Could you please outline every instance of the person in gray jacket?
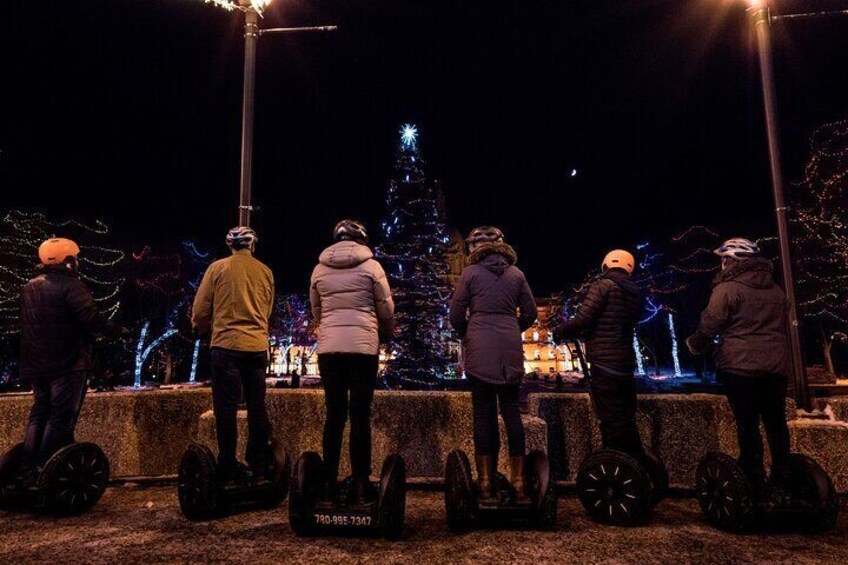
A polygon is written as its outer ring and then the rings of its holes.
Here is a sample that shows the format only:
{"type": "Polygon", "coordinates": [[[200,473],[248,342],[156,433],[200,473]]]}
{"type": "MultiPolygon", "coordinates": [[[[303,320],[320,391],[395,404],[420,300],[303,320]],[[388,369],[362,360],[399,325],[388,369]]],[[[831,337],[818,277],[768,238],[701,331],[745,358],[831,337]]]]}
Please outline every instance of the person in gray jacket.
{"type": "Polygon", "coordinates": [[[761,419],[767,435],[772,462],[771,485],[777,489],[786,487],[789,477],[789,435],[785,411],[787,383],[791,370],[787,332],[787,301],[782,289],[774,283],[771,262],[760,257],[760,251],[756,243],[738,237],[725,242],[715,253],[721,257],[722,269],[716,278],[708,306],[703,312],[696,332],[685,342],[692,354],[703,354],[719,339],[714,354],[718,380],[723,384],[736,421],[740,455],[739,462],[759,497],[764,494],[765,480],[764,457],[760,426],[761,419]]]}
{"type": "Polygon", "coordinates": [[[517,260],[516,252],[504,242],[504,236],[499,229],[487,226],[474,229],[466,240],[469,248],[468,266],[462,271],[450,307],[450,322],[462,339],[466,372],[472,391],[475,455],[481,504],[496,503],[493,487],[499,449],[499,429],[497,419],[498,401],[507,430],[510,458],[510,481],[516,490],[518,503],[529,503],[524,472],[525,435],[519,409],[519,386],[524,373],[524,357],[521,336],[536,320],[537,310],[533,295],[522,271],[514,266],[517,260]]]}
{"type": "Polygon", "coordinates": [[[326,474],[325,496],[332,497],[336,493],[343,434],[349,411],[351,420],[350,453],[355,502],[361,502],[367,497],[371,467],[371,441],[370,412],[378,369],[380,336],[387,338],[394,332],[394,305],[386,274],[367,246],[367,232],[361,223],[351,220],[342,220],[334,228],[334,239],[336,243],[323,251],[311,277],[310,297],[312,313],[318,324],[318,366],[325,394],[326,417],[323,438],[323,451],[326,474]]]}

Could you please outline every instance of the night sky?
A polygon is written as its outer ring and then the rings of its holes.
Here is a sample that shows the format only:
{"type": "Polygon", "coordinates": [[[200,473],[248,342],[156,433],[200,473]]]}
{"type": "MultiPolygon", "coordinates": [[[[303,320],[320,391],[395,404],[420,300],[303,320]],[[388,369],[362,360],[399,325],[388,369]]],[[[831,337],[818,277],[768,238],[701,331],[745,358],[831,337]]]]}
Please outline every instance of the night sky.
{"type": "MultiPolygon", "coordinates": [[[[274,268],[280,290],[306,291],[310,271],[336,220],[347,215],[364,219],[376,234],[401,122],[417,123],[424,156],[445,190],[450,222],[464,233],[479,223],[503,226],[537,295],[569,286],[611,248],[672,235],[695,223],[717,226],[725,235],[761,236],[774,232],[758,75],[752,41],[741,2],[726,0],[275,0],[262,26],[339,24],[336,34],[265,37],[259,42],[254,193],[261,210],[253,222],[261,237],[259,256],[274,268]]],[[[23,207],[55,214],[105,218],[122,244],[137,247],[195,237],[224,254],[223,237],[237,217],[243,44],[240,17],[194,0],[49,0],[6,2],[0,20],[0,183],[3,208],[23,207]]],[[[847,116],[848,17],[777,24],[775,34],[779,105],[788,179],[798,179],[807,154],[807,138],[817,125],[847,116]]],[[[848,1],[780,3],[783,10],[848,7],[848,1]]]]}

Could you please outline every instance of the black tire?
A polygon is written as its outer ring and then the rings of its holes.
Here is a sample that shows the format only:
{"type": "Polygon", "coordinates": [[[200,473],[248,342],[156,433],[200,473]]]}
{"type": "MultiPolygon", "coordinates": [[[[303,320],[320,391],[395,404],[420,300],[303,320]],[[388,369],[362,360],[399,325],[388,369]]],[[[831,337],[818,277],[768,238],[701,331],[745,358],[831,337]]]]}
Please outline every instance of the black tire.
{"type": "Polygon", "coordinates": [[[711,452],[699,464],[696,474],[696,488],[700,506],[708,522],[723,531],[737,532],[749,527],[754,515],[754,509],[751,484],[735,459],[723,453],[711,452]]]}
{"type": "Polygon", "coordinates": [[[43,506],[49,513],[59,516],[79,515],[88,511],[100,500],[106,488],[109,479],[110,469],[109,461],[99,446],[92,443],[75,443],[61,449],[49,459],[39,477],[38,486],[43,506]]]}
{"type": "Polygon", "coordinates": [[[830,531],[836,526],[839,513],[839,504],[834,486],[829,476],[815,460],[801,454],[794,453],[788,458],[791,471],[791,480],[790,485],[792,500],[802,507],[811,509],[811,519],[803,523],[809,531],[819,533],[830,531]]]}
{"type": "Polygon", "coordinates": [[[395,453],[386,458],[382,467],[379,497],[379,522],[385,538],[392,541],[401,539],[404,533],[406,498],[406,471],[404,459],[395,453]]]}
{"type": "Polygon", "coordinates": [[[205,520],[216,516],[219,511],[218,488],[219,488],[216,461],[214,456],[208,447],[198,444],[191,444],[184,453],[180,465],[178,475],[178,497],[181,511],[186,518],[193,521],[205,520]]]}
{"type": "Polygon", "coordinates": [[[650,495],[649,506],[654,509],[667,495],[669,488],[669,477],[668,472],[664,464],[654,452],[648,448],[644,448],[644,461],[646,469],[652,481],[652,487],[650,495]]]}
{"type": "Polygon", "coordinates": [[[291,469],[291,461],[284,447],[274,439],[269,444],[270,458],[269,456],[270,463],[265,478],[271,481],[272,485],[263,504],[264,508],[274,508],[279,506],[285,499],[288,495],[290,483],[291,469]]]}
{"type": "Polygon", "coordinates": [[[447,526],[450,531],[457,532],[466,531],[471,527],[474,513],[474,487],[469,459],[463,451],[456,449],[448,453],[445,470],[445,503],[447,526]]]}
{"type": "Polygon", "coordinates": [[[580,468],[577,478],[577,488],[580,501],[593,520],[604,524],[622,526],[632,526],[641,523],[645,518],[650,508],[650,490],[651,480],[643,466],[634,458],[624,453],[612,450],[599,450],[586,458],[580,468]]]}
{"type": "Polygon", "coordinates": [[[319,454],[312,452],[305,452],[296,462],[292,476],[289,506],[289,520],[291,528],[297,536],[307,536],[314,535],[317,529],[314,520],[313,510],[315,502],[320,494],[324,475],[323,462],[319,454]]]}
{"type": "Polygon", "coordinates": [[[556,528],[558,500],[554,487],[550,478],[550,467],[547,455],[540,451],[533,451],[525,459],[525,475],[528,480],[528,490],[533,503],[534,512],[531,524],[538,530],[551,531],[556,528]]]}
{"type": "Polygon", "coordinates": [[[10,491],[14,491],[19,485],[24,449],[24,443],[18,443],[8,450],[0,459],[0,510],[12,510],[19,509],[20,505],[15,503],[20,501],[10,494],[10,491]]]}

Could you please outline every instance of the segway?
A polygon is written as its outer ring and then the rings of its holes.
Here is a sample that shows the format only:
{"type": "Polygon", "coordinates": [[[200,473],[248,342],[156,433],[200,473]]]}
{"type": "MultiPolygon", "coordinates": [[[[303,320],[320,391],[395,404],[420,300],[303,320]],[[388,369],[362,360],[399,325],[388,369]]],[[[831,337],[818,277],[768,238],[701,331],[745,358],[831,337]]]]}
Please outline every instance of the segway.
{"type": "MultiPolygon", "coordinates": [[[[759,527],[786,527],[818,533],[828,531],[836,527],[839,511],[839,506],[835,489],[830,478],[817,462],[806,456],[796,453],[789,456],[790,476],[787,490],[777,504],[766,502],[759,503],[755,499],[751,483],[735,459],[725,453],[711,452],[700,462],[696,474],[696,485],[699,502],[704,515],[709,523],[722,530],[736,532],[759,527]]],[[[767,486],[766,493],[772,488],[767,486]]]]}
{"type": "Polygon", "coordinates": [[[330,497],[322,496],[325,475],[323,462],[320,455],[314,452],[306,452],[298,460],[294,469],[289,507],[289,521],[294,533],[299,536],[314,536],[322,533],[341,534],[347,533],[381,535],[389,540],[398,540],[403,536],[406,501],[406,470],[404,460],[397,454],[388,456],[384,461],[379,482],[370,486],[372,495],[366,502],[356,502],[351,495],[354,480],[350,477],[340,484],[339,490],[330,497]]]}
{"type": "Polygon", "coordinates": [[[268,444],[267,465],[263,474],[235,480],[222,480],[218,473],[216,458],[207,446],[199,444],[191,444],[184,453],[179,469],[178,480],[178,496],[181,510],[185,517],[194,521],[204,520],[243,510],[275,508],[283,502],[288,494],[290,470],[290,460],[283,446],[272,439],[268,444]]]}
{"type": "MultiPolygon", "coordinates": [[[[610,449],[601,449],[594,452],[583,461],[578,471],[576,485],[579,499],[589,515],[594,521],[608,525],[631,526],[640,524],[647,518],[653,508],[659,504],[667,494],[669,483],[668,473],[662,461],[648,447],[643,447],[644,455],[638,459],[630,454],[610,449]]],[[[589,383],[591,378],[580,343],[574,343],[575,349],[584,374],[585,382],[589,383]]]]}
{"type": "Polygon", "coordinates": [[[34,485],[25,485],[21,467],[24,453],[24,443],[19,443],[10,449],[0,460],[0,508],[6,510],[41,510],[56,516],[67,516],[83,514],[95,506],[105,491],[110,473],[109,461],[99,446],[92,443],[73,443],[57,451],[42,468],[34,485]]]}
{"type": "Polygon", "coordinates": [[[557,497],[550,476],[549,461],[545,453],[538,451],[531,452],[525,459],[525,476],[527,480],[527,491],[531,501],[529,505],[516,503],[516,491],[503,474],[497,473],[493,483],[497,494],[495,504],[481,504],[478,490],[472,478],[471,467],[467,456],[463,451],[455,449],[448,454],[445,473],[445,504],[448,529],[456,532],[467,531],[476,523],[488,526],[521,526],[541,530],[552,530],[556,527],[557,509],[557,497]]]}

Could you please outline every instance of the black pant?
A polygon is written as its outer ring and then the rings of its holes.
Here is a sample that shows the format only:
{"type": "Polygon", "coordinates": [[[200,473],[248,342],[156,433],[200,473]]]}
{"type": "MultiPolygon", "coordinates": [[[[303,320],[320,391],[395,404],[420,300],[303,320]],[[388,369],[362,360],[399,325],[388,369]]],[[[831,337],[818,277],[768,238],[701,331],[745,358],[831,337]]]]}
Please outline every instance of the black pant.
{"type": "Polygon", "coordinates": [[[603,447],[634,455],[638,458],[644,454],[636,420],[637,406],[637,396],[635,382],[632,376],[609,375],[595,366],[591,369],[590,385],[592,399],[600,425],[603,447]]]}
{"type": "Polygon", "coordinates": [[[498,403],[506,428],[510,457],[525,456],[525,432],[521,418],[519,403],[519,385],[498,385],[487,383],[470,375],[468,380],[471,384],[473,415],[475,454],[479,456],[488,456],[495,457],[499,454],[500,442],[500,436],[497,418],[498,403]]]}
{"type": "Polygon", "coordinates": [[[319,370],[325,394],[325,403],[326,415],[323,438],[323,452],[327,481],[337,481],[344,429],[349,412],[351,425],[350,434],[350,459],[353,477],[366,478],[371,475],[371,431],[370,414],[379,362],[377,355],[339,353],[319,354],[319,370]]]}
{"type": "Polygon", "coordinates": [[[765,483],[764,451],[760,429],[761,418],[767,435],[772,461],[772,478],[779,483],[788,479],[789,471],[788,460],[790,452],[790,440],[785,410],[787,378],[781,375],[772,375],[753,377],[723,372],[719,372],[717,376],[723,384],[736,421],[740,455],[739,464],[755,487],[760,487],[765,483]]]}
{"type": "Polygon", "coordinates": [[[263,469],[266,463],[268,443],[270,439],[271,429],[265,404],[266,387],[265,376],[267,361],[267,352],[245,352],[213,347],[211,351],[211,374],[217,437],[219,450],[218,463],[222,470],[226,472],[232,471],[236,466],[237,428],[237,412],[242,390],[248,413],[248,441],[246,451],[246,459],[253,469],[258,470],[263,469]]]}
{"type": "Polygon", "coordinates": [[[34,401],[31,409],[25,437],[24,451],[25,463],[35,465],[42,465],[61,448],[73,443],[75,426],[85,397],[87,380],[87,373],[83,371],[74,371],[48,379],[36,379],[32,381],[34,401]]]}

